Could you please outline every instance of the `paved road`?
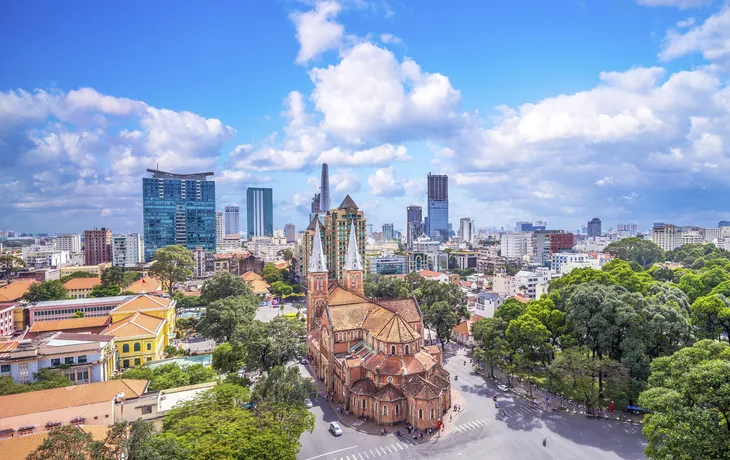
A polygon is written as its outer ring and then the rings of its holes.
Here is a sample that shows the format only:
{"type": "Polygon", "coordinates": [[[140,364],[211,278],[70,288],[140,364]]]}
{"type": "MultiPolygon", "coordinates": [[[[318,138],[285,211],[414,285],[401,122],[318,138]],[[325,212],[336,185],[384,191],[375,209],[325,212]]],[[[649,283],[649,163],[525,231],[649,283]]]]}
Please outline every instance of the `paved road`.
{"type": "Polygon", "coordinates": [[[464,350],[458,350],[454,354],[447,352],[446,367],[454,375],[458,375],[458,381],[453,381],[453,387],[461,392],[465,401],[465,410],[456,418],[453,433],[443,439],[420,443],[390,435],[386,437],[367,435],[343,426],[344,435],[335,438],[327,430],[329,422],[338,420],[331,408],[325,402],[311,409],[317,418],[314,433],[306,433],[301,437],[302,446],[298,460],[368,460],[378,458],[411,460],[427,458],[432,459],[577,459],[606,460],[623,459],[636,460],[644,458],[643,451],[645,444],[640,427],[616,421],[591,420],[581,416],[539,411],[510,393],[499,392],[492,382],[486,382],[481,376],[470,374],[471,367],[464,363],[464,350]],[[499,393],[500,409],[495,408],[491,396],[499,393]],[[547,438],[547,447],[542,446],[542,438],[547,438]]]}
{"type": "MultiPolygon", "coordinates": [[[[278,305],[274,307],[259,307],[256,314],[256,319],[265,322],[269,322],[275,317],[280,315],[280,310],[278,305]]],[[[293,306],[293,304],[285,304],[284,314],[292,313],[296,314],[297,310],[293,306]]],[[[306,313],[306,308],[303,308],[299,311],[303,314],[306,313]]]]}

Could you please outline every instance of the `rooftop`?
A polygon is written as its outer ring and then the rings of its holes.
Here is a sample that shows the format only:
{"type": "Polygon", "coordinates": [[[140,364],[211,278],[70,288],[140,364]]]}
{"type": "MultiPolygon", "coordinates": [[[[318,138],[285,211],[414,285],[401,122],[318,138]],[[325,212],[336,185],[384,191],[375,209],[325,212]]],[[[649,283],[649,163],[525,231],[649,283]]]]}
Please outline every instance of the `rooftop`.
{"type": "Polygon", "coordinates": [[[128,295],[126,296],[115,296],[95,298],[74,299],[66,300],[56,300],[36,302],[30,306],[31,309],[53,307],[76,306],[110,305],[108,304],[120,304],[137,296],[128,295]]]}
{"type": "Polygon", "coordinates": [[[21,299],[24,294],[28,291],[31,285],[37,282],[35,279],[20,279],[14,281],[8,285],[0,288],[0,301],[13,301],[21,299]]]}
{"type": "MultiPolygon", "coordinates": [[[[24,459],[33,452],[41,445],[48,435],[49,431],[44,431],[36,433],[4,439],[0,439],[0,451],[7,460],[19,459],[24,459]]],[[[80,425],[76,427],[82,432],[90,433],[95,440],[102,441],[106,438],[109,426],[95,425],[80,425]]]]}
{"type": "Polygon", "coordinates": [[[159,297],[146,294],[140,294],[142,295],[129,296],[129,300],[121,303],[115,309],[111,311],[111,314],[126,312],[142,311],[160,310],[162,309],[167,310],[170,306],[172,299],[159,297]]]}
{"type": "Polygon", "coordinates": [[[98,276],[93,278],[74,278],[64,283],[64,287],[68,290],[81,290],[92,289],[97,285],[101,284],[101,280],[98,276]]]}
{"type": "Polygon", "coordinates": [[[150,277],[145,277],[122,289],[125,291],[129,291],[138,294],[144,292],[154,292],[158,291],[162,289],[162,284],[158,279],[150,277]]]}
{"type": "Polygon", "coordinates": [[[162,171],[153,169],[148,169],[145,171],[152,173],[152,178],[163,179],[193,180],[198,180],[205,181],[208,176],[212,176],[215,174],[212,172],[190,173],[188,174],[179,174],[162,171]]]}
{"type": "Polygon", "coordinates": [[[43,321],[38,321],[34,322],[29,331],[34,333],[38,333],[54,331],[61,331],[99,327],[105,326],[109,324],[111,319],[109,316],[100,316],[98,317],[94,317],[74,318],[57,320],[43,321]]]}
{"type": "Polygon", "coordinates": [[[158,318],[139,312],[107,327],[101,334],[122,338],[145,336],[156,336],[166,320],[158,318]]]}

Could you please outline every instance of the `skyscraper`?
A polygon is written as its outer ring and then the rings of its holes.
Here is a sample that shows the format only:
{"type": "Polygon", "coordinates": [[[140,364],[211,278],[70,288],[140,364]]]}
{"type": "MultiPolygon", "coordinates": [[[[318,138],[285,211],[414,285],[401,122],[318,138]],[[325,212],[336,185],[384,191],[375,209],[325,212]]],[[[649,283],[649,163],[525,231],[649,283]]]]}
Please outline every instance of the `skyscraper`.
{"type": "Polygon", "coordinates": [[[225,206],[225,235],[240,235],[240,210],[239,206],[225,206]]]}
{"type": "Polygon", "coordinates": [[[476,237],[475,230],[474,221],[470,218],[460,218],[460,225],[459,234],[461,237],[463,242],[468,243],[473,243],[476,237]]]}
{"type": "Polygon", "coordinates": [[[292,243],[296,241],[296,229],[294,224],[290,223],[289,223],[285,225],[284,229],[284,233],[287,243],[292,243]]]}
{"type": "Polygon", "coordinates": [[[449,235],[448,193],[448,175],[432,175],[430,172],[427,177],[428,181],[427,188],[428,212],[428,233],[431,239],[444,242],[448,241],[449,235]]]}
{"type": "Polygon", "coordinates": [[[415,205],[411,205],[407,207],[407,222],[406,220],[407,241],[409,245],[412,240],[412,236],[411,231],[412,228],[411,223],[417,222],[418,224],[422,224],[423,220],[422,211],[422,207],[415,205]]]}
{"type": "Polygon", "coordinates": [[[247,230],[249,239],[255,236],[273,236],[273,193],[271,188],[247,188],[247,230]]]}
{"type": "Polygon", "coordinates": [[[85,265],[97,265],[112,261],[112,232],[109,228],[104,228],[84,231],[84,261],[85,265]]]}
{"type": "Polygon", "coordinates": [[[133,267],[137,264],[144,261],[144,248],[143,237],[138,233],[132,233],[124,235],[115,235],[112,239],[112,262],[114,266],[123,267],[133,267]]]}
{"type": "Polygon", "coordinates": [[[382,225],[383,240],[384,239],[385,241],[389,241],[394,239],[394,224],[390,223],[386,223],[382,225]]]}
{"type": "Polygon", "coordinates": [[[587,237],[600,237],[602,233],[601,226],[601,220],[597,217],[590,220],[587,225],[587,237]]]}
{"type": "Polygon", "coordinates": [[[328,164],[323,162],[321,172],[320,197],[320,213],[327,213],[330,209],[331,205],[330,196],[329,180],[328,171],[328,164]]]}
{"type": "Polygon", "coordinates": [[[315,214],[319,214],[321,213],[320,204],[320,193],[315,193],[312,199],[311,204],[311,208],[309,218],[310,223],[312,219],[315,214]]]}
{"type": "Polygon", "coordinates": [[[216,212],[216,245],[221,245],[223,242],[225,233],[224,232],[224,217],[222,212],[216,212]]]}

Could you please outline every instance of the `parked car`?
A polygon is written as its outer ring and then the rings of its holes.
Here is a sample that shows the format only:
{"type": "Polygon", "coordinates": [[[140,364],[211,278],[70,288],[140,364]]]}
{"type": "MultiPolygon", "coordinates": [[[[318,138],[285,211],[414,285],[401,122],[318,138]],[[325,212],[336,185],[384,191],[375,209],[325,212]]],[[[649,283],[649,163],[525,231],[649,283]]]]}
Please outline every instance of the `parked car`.
{"type": "Polygon", "coordinates": [[[308,409],[313,407],[313,405],[312,401],[308,398],[304,400],[305,405],[308,409]]]}
{"type": "Polygon", "coordinates": [[[500,384],[499,386],[498,384],[498,388],[502,391],[505,392],[509,391],[508,387],[504,385],[500,384]]]}
{"type": "Polygon", "coordinates": [[[344,433],[343,432],[341,428],[337,422],[331,422],[329,426],[329,431],[335,436],[340,436],[344,433]]]}

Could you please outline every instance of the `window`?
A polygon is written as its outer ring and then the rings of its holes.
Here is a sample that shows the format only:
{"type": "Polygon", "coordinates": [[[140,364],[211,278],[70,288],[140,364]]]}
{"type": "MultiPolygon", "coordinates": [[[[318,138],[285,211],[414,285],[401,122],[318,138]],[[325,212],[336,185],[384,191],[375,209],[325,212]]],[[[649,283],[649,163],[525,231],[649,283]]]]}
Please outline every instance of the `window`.
{"type": "Polygon", "coordinates": [[[387,405],[383,405],[383,415],[386,416],[388,415],[388,410],[387,405]]]}
{"type": "Polygon", "coordinates": [[[405,345],[405,354],[410,354],[410,350],[409,345],[405,345]]]}
{"type": "Polygon", "coordinates": [[[4,364],[0,365],[0,372],[3,373],[9,373],[10,371],[10,365],[8,364],[4,364]]]}
{"type": "Polygon", "coordinates": [[[153,359],[150,357],[145,358],[148,360],[146,361],[150,361],[153,359]]]}
{"type": "Polygon", "coordinates": [[[70,373],[72,374],[66,374],[69,379],[71,382],[75,382],[76,381],[76,377],[75,373],[70,373]]]}
{"type": "Polygon", "coordinates": [[[366,409],[366,401],[364,398],[362,401],[362,409],[366,409]]]}
{"type": "Polygon", "coordinates": [[[141,351],[141,346],[139,342],[136,342],[134,345],[134,351],[137,352],[141,351]]]}
{"type": "Polygon", "coordinates": [[[77,362],[81,364],[82,363],[87,363],[87,355],[79,355],[77,359],[77,362]]]}
{"type": "Polygon", "coordinates": [[[123,366],[124,368],[128,368],[129,366],[129,360],[123,360],[123,366]]]}
{"type": "Polygon", "coordinates": [[[418,417],[421,421],[423,418],[423,409],[418,409],[418,417]]]}
{"type": "Polygon", "coordinates": [[[123,353],[128,353],[130,351],[129,344],[124,344],[122,348],[123,353]]]}
{"type": "Polygon", "coordinates": [[[135,362],[134,360],[135,366],[139,366],[141,363],[141,359],[139,358],[135,358],[135,362]]]}
{"type": "Polygon", "coordinates": [[[70,365],[74,364],[74,358],[72,357],[67,357],[64,359],[64,363],[68,365],[70,365]]]}
{"type": "Polygon", "coordinates": [[[52,358],[51,361],[51,366],[59,366],[61,363],[60,358],[52,358]]]}
{"type": "Polygon", "coordinates": [[[146,349],[147,351],[151,351],[152,347],[152,344],[149,342],[147,342],[146,345],[146,349]]]}
{"type": "Polygon", "coordinates": [[[142,406],[141,408],[141,412],[143,415],[152,413],[152,406],[148,405],[146,406],[142,406]]]}
{"type": "Polygon", "coordinates": [[[391,347],[391,355],[395,355],[396,353],[396,346],[394,345],[392,346],[391,347]]]}
{"type": "Polygon", "coordinates": [[[400,415],[399,406],[397,403],[395,406],[395,415],[398,416],[400,415]]]}
{"type": "Polygon", "coordinates": [[[436,418],[433,416],[435,416],[435,412],[434,409],[431,409],[430,414],[430,418],[432,419],[436,418]]]}

